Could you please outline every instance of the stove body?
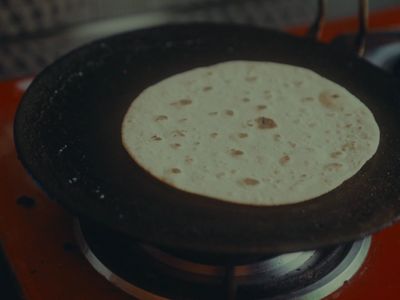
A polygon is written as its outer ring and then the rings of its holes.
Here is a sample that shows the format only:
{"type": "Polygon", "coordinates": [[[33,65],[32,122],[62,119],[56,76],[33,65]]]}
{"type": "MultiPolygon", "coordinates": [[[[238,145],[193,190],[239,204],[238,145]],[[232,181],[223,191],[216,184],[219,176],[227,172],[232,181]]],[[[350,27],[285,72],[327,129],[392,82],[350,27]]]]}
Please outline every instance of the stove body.
{"type": "MultiPolygon", "coordinates": [[[[19,163],[13,146],[12,131],[13,117],[20,98],[32,79],[27,78],[0,82],[0,198],[0,244],[6,260],[0,264],[0,271],[8,266],[12,272],[20,295],[26,300],[53,299],[113,299],[120,300],[132,298],[103,277],[89,263],[81,252],[74,228],[74,219],[56,203],[49,200],[46,196],[35,184],[19,163]]],[[[400,223],[376,234],[372,238],[370,247],[361,267],[355,275],[339,289],[325,299],[397,299],[400,292],[400,260],[397,255],[400,251],[400,223]]],[[[367,40],[367,58],[372,62],[398,75],[400,62],[400,34],[392,32],[370,34],[367,40]]],[[[323,39],[328,40],[340,33],[354,30],[356,21],[351,19],[329,25],[323,39]]],[[[392,11],[387,13],[381,13],[372,16],[372,23],[387,25],[396,25],[395,13],[392,11]]],[[[352,47],[352,35],[335,39],[335,43],[342,46],[352,47]]],[[[165,266],[170,262],[158,253],[152,253],[165,266]]],[[[221,275],[219,280],[223,281],[232,274],[232,270],[221,275]]],[[[226,293],[232,288],[228,283],[226,293]]],[[[83,251],[87,257],[91,253],[83,251]]],[[[152,280],[157,284],[157,277],[152,280]]],[[[400,16],[400,8],[396,14],[400,16]]]]}

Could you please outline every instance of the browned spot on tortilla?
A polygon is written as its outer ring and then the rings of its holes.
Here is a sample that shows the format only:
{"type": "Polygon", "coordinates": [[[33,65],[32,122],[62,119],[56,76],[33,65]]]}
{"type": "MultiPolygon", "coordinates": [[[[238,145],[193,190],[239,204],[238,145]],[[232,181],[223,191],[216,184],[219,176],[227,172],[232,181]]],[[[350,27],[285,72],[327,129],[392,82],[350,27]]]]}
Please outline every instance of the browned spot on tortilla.
{"type": "Polygon", "coordinates": [[[276,122],[273,119],[264,117],[260,117],[256,119],[257,124],[259,129],[269,129],[276,128],[277,126],[276,122]]]}
{"type": "Polygon", "coordinates": [[[333,158],[336,158],[340,156],[342,153],[341,151],[336,151],[332,153],[329,155],[333,158]]]}
{"type": "Polygon", "coordinates": [[[296,143],[290,141],[288,142],[291,147],[294,148],[296,147],[296,143]]]}
{"type": "Polygon", "coordinates": [[[165,115],[160,115],[156,117],[155,120],[158,121],[166,120],[169,118],[165,115]]]}
{"type": "Polygon", "coordinates": [[[250,77],[246,77],[245,80],[248,82],[255,82],[257,80],[257,76],[248,76],[250,77]]]}
{"type": "Polygon", "coordinates": [[[223,177],[225,174],[224,172],[220,172],[216,174],[216,177],[219,178],[223,177]]]}
{"type": "Polygon", "coordinates": [[[170,145],[173,149],[177,149],[182,146],[180,145],[182,144],[177,143],[173,143],[175,144],[170,144],[170,145]]]}
{"type": "Polygon", "coordinates": [[[307,111],[303,108],[301,108],[298,110],[302,113],[305,113],[307,111]]]}
{"type": "Polygon", "coordinates": [[[176,108],[180,108],[184,106],[190,105],[192,102],[192,100],[190,99],[181,99],[181,100],[174,102],[170,103],[170,105],[176,107],[176,108]]]}
{"type": "Polygon", "coordinates": [[[249,102],[251,100],[249,98],[245,97],[241,99],[243,100],[241,101],[245,102],[249,102]]]}
{"type": "Polygon", "coordinates": [[[325,165],[324,169],[330,171],[338,171],[343,165],[339,163],[331,163],[326,165],[325,165]]]}
{"type": "Polygon", "coordinates": [[[208,113],[208,115],[213,116],[218,114],[218,112],[212,112],[208,113]]]}
{"type": "Polygon", "coordinates": [[[192,102],[192,100],[188,99],[183,99],[179,101],[181,105],[190,105],[192,102]]]}
{"type": "Polygon", "coordinates": [[[337,98],[339,98],[339,95],[335,94],[330,93],[332,92],[326,91],[324,91],[319,94],[319,101],[321,104],[323,106],[328,109],[335,110],[341,110],[340,103],[338,103],[337,98]]]}
{"type": "Polygon", "coordinates": [[[279,171],[275,169],[273,172],[276,176],[277,175],[279,174],[279,171]]]}
{"type": "Polygon", "coordinates": [[[233,169],[231,170],[230,171],[231,174],[235,174],[237,171],[233,169]]]}
{"type": "Polygon", "coordinates": [[[213,72],[211,71],[209,71],[205,74],[209,76],[213,74],[213,72]]]}
{"type": "Polygon", "coordinates": [[[212,138],[216,138],[218,135],[218,133],[214,132],[215,133],[211,133],[210,135],[212,138]]]}
{"type": "Polygon", "coordinates": [[[244,154],[244,152],[240,150],[236,149],[231,149],[230,152],[231,155],[235,157],[235,156],[239,156],[244,154]]]}
{"type": "Polygon", "coordinates": [[[351,150],[355,150],[356,145],[357,144],[353,141],[342,145],[341,150],[344,151],[351,150]]]}
{"type": "Polygon", "coordinates": [[[316,125],[316,123],[312,122],[313,123],[309,123],[308,125],[310,128],[314,128],[316,125]]]}
{"type": "Polygon", "coordinates": [[[325,130],[326,135],[327,134],[330,134],[332,132],[329,130],[325,130]]]}
{"type": "Polygon", "coordinates": [[[187,164],[191,164],[193,162],[193,158],[189,157],[191,156],[187,156],[185,157],[185,161],[187,164]]]}
{"type": "Polygon", "coordinates": [[[345,127],[345,128],[349,128],[352,127],[352,124],[348,123],[350,124],[346,124],[345,127]]]}
{"type": "Polygon", "coordinates": [[[171,171],[172,173],[177,174],[181,173],[181,170],[178,168],[172,168],[171,171]]]}
{"type": "Polygon", "coordinates": [[[156,135],[153,135],[151,138],[152,140],[157,141],[161,141],[162,139],[162,138],[156,135]]]}
{"type": "Polygon", "coordinates": [[[212,90],[212,86],[205,86],[205,88],[204,86],[202,90],[206,92],[207,91],[208,91],[212,90]]]}
{"type": "Polygon", "coordinates": [[[171,133],[173,133],[173,137],[184,137],[185,135],[185,130],[175,130],[171,133]]]}
{"type": "Polygon", "coordinates": [[[280,141],[281,135],[277,134],[274,134],[273,137],[274,141],[280,141]]]}
{"type": "Polygon", "coordinates": [[[248,137],[248,134],[246,133],[240,133],[238,134],[239,138],[244,138],[248,137]]]}
{"type": "Polygon", "coordinates": [[[258,105],[257,108],[257,110],[263,110],[267,108],[267,106],[265,105],[258,105]]]}
{"type": "Polygon", "coordinates": [[[306,178],[307,176],[307,174],[301,174],[300,178],[301,177],[302,178],[306,178]]]}
{"type": "Polygon", "coordinates": [[[233,116],[234,114],[235,113],[231,110],[227,110],[226,109],[225,114],[229,116],[233,116]]]}
{"type": "Polygon", "coordinates": [[[290,156],[289,155],[285,155],[283,156],[279,159],[279,163],[282,165],[283,165],[287,164],[290,160],[290,156]]]}
{"type": "Polygon", "coordinates": [[[295,81],[293,82],[294,86],[299,87],[303,84],[303,81],[295,81]]]}
{"type": "Polygon", "coordinates": [[[272,96],[271,91],[267,90],[265,90],[264,93],[264,98],[268,100],[272,98],[272,96]]]}
{"type": "Polygon", "coordinates": [[[244,180],[243,178],[243,183],[246,185],[250,186],[254,186],[259,184],[259,181],[255,179],[251,178],[245,178],[244,180]]]}

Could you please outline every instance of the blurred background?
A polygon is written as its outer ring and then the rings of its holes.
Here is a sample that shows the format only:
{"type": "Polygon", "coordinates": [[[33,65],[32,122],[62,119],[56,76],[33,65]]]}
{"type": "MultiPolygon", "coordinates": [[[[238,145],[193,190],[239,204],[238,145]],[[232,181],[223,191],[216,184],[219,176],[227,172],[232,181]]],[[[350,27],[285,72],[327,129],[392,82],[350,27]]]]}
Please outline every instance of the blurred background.
{"type": "MultiPolygon", "coordinates": [[[[315,15],[318,0],[110,0],[0,0],[0,79],[13,78],[34,74],[63,54],[76,47],[93,40],[121,32],[168,23],[208,21],[215,22],[229,22],[251,24],[282,30],[310,23],[315,15]]],[[[357,0],[332,0],[327,2],[327,16],[329,20],[357,15],[357,0]]],[[[400,0],[370,0],[370,11],[385,9],[393,5],[399,4],[400,0]]]]}

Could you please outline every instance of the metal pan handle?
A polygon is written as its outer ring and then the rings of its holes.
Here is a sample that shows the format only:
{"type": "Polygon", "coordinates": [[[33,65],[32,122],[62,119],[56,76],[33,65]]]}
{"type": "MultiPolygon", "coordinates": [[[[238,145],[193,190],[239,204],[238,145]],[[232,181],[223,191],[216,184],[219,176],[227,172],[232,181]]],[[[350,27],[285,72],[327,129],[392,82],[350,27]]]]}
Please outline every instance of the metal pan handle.
{"type": "MultiPolygon", "coordinates": [[[[368,32],[368,25],[369,13],[368,0],[358,0],[358,22],[359,20],[358,32],[355,38],[354,45],[356,53],[361,57],[364,55],[365,51],[366,40],[366,36],[368,32]]],[[[313,39],[318,40],[320,36],[324,22],[326,9],[326,0],[318,0],[318,4],[317,15],[315,20],[309,28],[307,35],[313,39]]]]}

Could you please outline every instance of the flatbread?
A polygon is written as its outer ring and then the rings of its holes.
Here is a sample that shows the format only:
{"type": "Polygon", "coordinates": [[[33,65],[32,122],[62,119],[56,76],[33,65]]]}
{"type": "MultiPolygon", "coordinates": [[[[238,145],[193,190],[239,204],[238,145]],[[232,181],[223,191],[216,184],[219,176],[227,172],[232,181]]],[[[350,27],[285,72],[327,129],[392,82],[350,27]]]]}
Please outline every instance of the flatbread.
{"type": "Polygon", "coordinates": [[[231,61],[194,69],[170,77],[144,90],[131,104],[122,123],[122,138],[124,146],[134,160],[154,176],[177,189],[229,202],[258,205],[279,205],[297,203],[314,198],[329,192],[357,173],[360,169],[376,152],[379,142],[379,129],[373,115],[361,101],[342,87],[310,70],[300,67],[269,62],[231,61]]]}

